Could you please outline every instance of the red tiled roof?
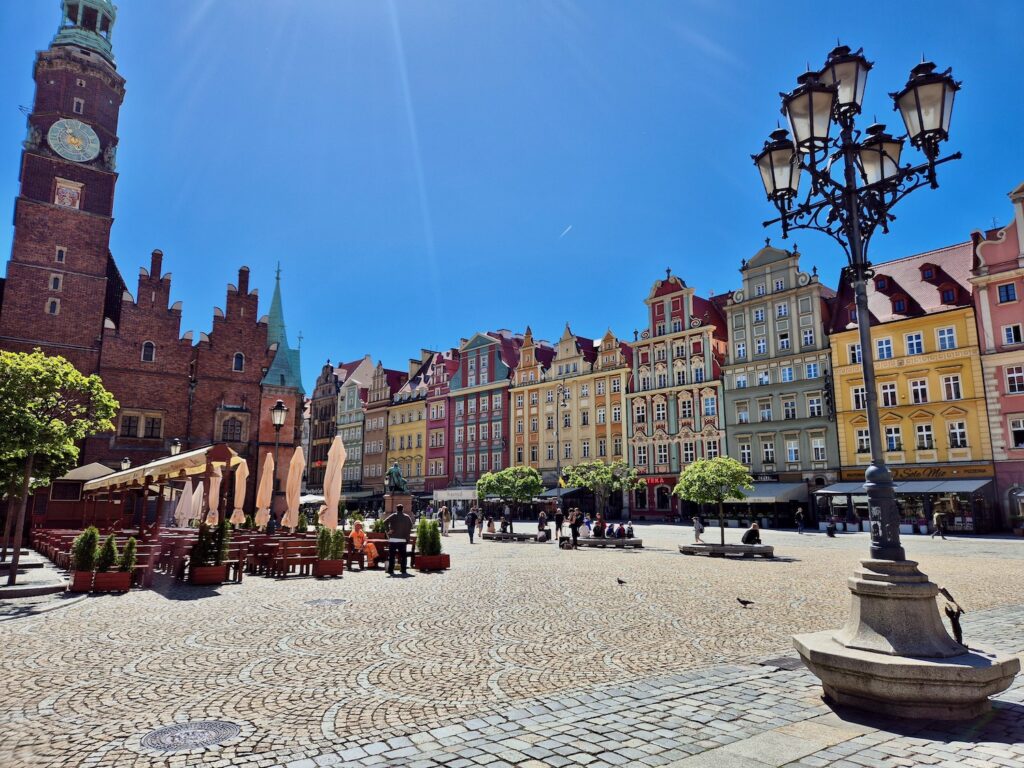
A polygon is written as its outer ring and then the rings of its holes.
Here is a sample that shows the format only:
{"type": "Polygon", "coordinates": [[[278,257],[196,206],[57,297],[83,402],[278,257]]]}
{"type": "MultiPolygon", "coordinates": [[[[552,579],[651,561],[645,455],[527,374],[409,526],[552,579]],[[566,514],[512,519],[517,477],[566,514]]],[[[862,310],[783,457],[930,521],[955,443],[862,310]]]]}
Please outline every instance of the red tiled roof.
{"type": "Polygon", "coordinates": [[[387,384],[391,395],[394,395],[404,384],[407,380],[408,376],[406,372],[392,369],[384,369],[387,384]]]}
{"type": "Polygon", "coordinates": [[[713,336],[723,340],[727,339],[727,326],[723,314],[720,309],[724,304],[731,292],[718,295],[709,300],[695,295],[693,297],[693,310],[694,316],[706,324],[714,324],[716,328],[713,336]]]}
{"type": "MultiPolygon", "coordinates": [[[[874,278],[867,283],[868,302],[872,324],[882,323],[930,314],[972,304],[972,288],[969,282],[973,256],[972,242],[965,242],[954,245],[874,265],[874,278]],[[942,290],[950,287],[955,289],[954,302],[945,304],[942,300],[942,290]],[[898,314],[894,311],[894,302],[899,297],[906,301],[905,311],[898,314]],[[925,280],[923,269],[927,265],[933,269],[933,277],[925,280]],[[885,288],[877,288],[879,278],[885,278],[885,288]]],[[[830,332],[840,332],[851,328],[849,310],[854,304],[854,292],[848,281],[843,281],[833,302],[832,320],[830,332]]]]}

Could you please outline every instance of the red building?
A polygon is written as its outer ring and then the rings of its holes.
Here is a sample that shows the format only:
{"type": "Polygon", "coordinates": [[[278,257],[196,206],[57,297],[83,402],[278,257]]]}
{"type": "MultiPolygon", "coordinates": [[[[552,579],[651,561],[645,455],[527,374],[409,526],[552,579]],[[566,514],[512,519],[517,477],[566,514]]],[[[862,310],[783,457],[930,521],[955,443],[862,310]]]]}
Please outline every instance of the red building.
{"type": "Polygon", "coordinates": [[[451,480],[452,463],[451,459],[452,415],[449,401],[450,395],[450,380],[459,367],[459,350],[454,348],[444,352],[435,353],[427,373],[428,390],[427,403],[427,438],[425,491],[435,491],[447,488],[451,480]]]}
{"type": "Polygon", "coordinates": [[[237,285],[227,285],[225,309],[214,308],[213,327],[194,344],[190,333],[180,336],[181,303],[171,301],[171,275],[163,273],[163,253],[154,250],[148,268],[140,268],[135,297],[130,293],[109,250],[114,193],[118,111],[124,95],[124,79],[116,72],[110,40],[115,8],[105,0],[64,1],[61,25],[48,50],[38,53],[35,66],[36,96],[22,153],[21,188],[15,202],[13,247],[5,278],[0,287],[0,348],[13,351],[41,350],[66,357],[85,374],[98,374],[120,404],[113,433],[87,439],[79,461],[117,467],[126,457],[134,466],[168,454],[172,440],[180,440],[185,449],[223,441],[250,460],[250,484],[256,486],[256,459],[276,444],[268,409],[281,398],[294,418],[280,434],[282,468],[301,438],[302,392],[298,351],[288,345],[281,302],[279,274],[268,317],[260,317],[258,291],[249,289],[249,268],[240,268],[237,285]]]}
{"type": "Polygon", "coordinates": [[[991,437],[997,490],[997,502],[1005,524],[1009,516],[1024,515],[1024,308],[1024,183],[1010,193],[1014,215],[1013,221],[1005,227],[972,234],[974,258],[971,282],[974,286],[974,300],[991,437]]]}

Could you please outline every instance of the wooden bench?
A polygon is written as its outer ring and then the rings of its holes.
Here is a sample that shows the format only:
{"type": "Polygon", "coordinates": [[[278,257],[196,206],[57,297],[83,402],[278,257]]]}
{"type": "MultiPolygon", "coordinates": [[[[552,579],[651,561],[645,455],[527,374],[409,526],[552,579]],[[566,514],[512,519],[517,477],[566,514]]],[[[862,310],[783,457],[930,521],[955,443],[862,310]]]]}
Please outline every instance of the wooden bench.
{"type": "Polygon", "coordinates": [[[580,537],[577,543],[579,547],[618,548],[642,548],[642,539],[636,538],[620,538],[580,537]]]}
{"type": "Polygon", "coordinates": [[[315,540],[302,540],[300,541],[284,541],[279,544],[271,559],[268,570],[268,575],[272,577],[284,578],[293,573],[306,576],[311,575],[313,565],[317,559],[317,544],[315,540]]]}
{"type": "Polygon", "coordinates": [[[719,557],[732,556],[751,557],[758,556],[769,559],[774,558],[774,547],[769,545],[721,544],[685,544],[679,546],[679,550],[682,554],[691,555],[705,555],[711,557],[719,557]]]}
{"type": "MultiPolygon", "coordinates": [[[[529,533],[521,532],[502,533],[500,532],[490,533],[486,532],[481,535],[484,540],[509,542],[513,541],[518,542],[533,542],[537,543],[537,536],[540,531],[534,531],[529,533]]],[[[549,531],[549,537],[547,541],[551,540],[549,531]]]]}

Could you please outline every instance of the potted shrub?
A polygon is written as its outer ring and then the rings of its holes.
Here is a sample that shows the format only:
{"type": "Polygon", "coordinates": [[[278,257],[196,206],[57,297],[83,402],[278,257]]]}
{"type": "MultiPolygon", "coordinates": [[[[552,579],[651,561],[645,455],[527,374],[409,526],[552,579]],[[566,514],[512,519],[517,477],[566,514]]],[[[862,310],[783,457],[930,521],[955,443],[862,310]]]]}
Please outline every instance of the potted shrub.
{"type": "Polygon", "coordinates": [[[95,568],[99,533],[95,526],[89,526],[74,540],[71,550],[71,567],[72,577],[68,588],[69,592],[87,592],[92,588],[93,572],[95,568]]]}
{"type": "Polygon", "coordinates": [[[224,561],[226,557],[230,533],[225,520],[213,531],[205,522],[199,525],[197,540],[190,555],[190,568],[189,581],[195,585],[218,585],[227,581],[227,566],[224,561]]]}
{"type": "Polygon", "coordinates": [[[1018,516],[1020,515],[1010,517],[1011,528],[1014,534],[1018,536],[1024,536],[1024,516],[1018,516]]]}
{"type": "Polygon", "coordinates": [[[105,540],[97,555],[96,564],[96,572],[93,583],[93,592],[124,592],[130,589],[131,573],[115,570],[120,560],[114,534],[110,534],[105,540]]]}
{"type": "Polygon", "coordinates": [[[450,555],[442,553],[442,548],[439,524],[436,520],[428,520],[422,517],[417,525],[417,547],[416,568],[421,571],[431,571],[448,569],[450,565],[450,555]]]}
{"type": "Polygon", "coordinates": [[[382,540],[386,538],[386,530],[383,516],[382,516],[375,519],[370,530],[367,534],[367,538],[373,540],[382,540]]]}
{"type": "Polygon", "coordinates": [[[317,560],[314,564],[313,575],[318,578],[342,576],[344,568],[343,552],[344,542],[344,535],[340,528],[333,532],[325,527],[320,527],[317,539],[317,560]],[[341,533],[342,549],[340,555],[335,544],[335,538],[337,533],[341,533]]]}

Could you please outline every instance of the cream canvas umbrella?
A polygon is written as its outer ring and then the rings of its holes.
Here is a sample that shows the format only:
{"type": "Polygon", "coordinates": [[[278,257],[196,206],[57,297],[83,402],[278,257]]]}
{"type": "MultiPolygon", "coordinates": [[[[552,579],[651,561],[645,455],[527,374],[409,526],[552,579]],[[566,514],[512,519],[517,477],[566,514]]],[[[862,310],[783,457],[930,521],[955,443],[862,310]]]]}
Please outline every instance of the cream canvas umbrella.
{"type": "Polygon", "coordinates": [[[208,504],[208,511],[206,519],[206,524],[210,526],[216,526],[219,522],[219,515],[220,491],[222,480],[222,470],[220,466],[215,466],[211,475],[209,483],[208,504]]]}
{"type": "Polygon", "coordinates": [[[301,488],[301,480],[305,462],[302,447],[298,446],[295,451],[290,461],[286,484],[286,496],[287,508],[286,513],[281,525],[294,530],[298,523],[299,508],[301,488]]]}
{"type": "Polygon", "coordinates": [[[347,454],[340,435],[335,435],[328,453],[328,459],[324,479],[324,504],[319,511],[319,520],[321,524],[331,530],[337,529],[338,523],[338,507],[340,499],[342,482],[342,469],[347,458],[347,454]]]}
{"type": "Polygon", "coordinates": [[[259,479],[256,498],[256,515],[254,521],[258,528],[264,528],[270,520],[270,509],[273,497],[273,486],[275,466],[272,453],[268,452],[265,456],[262,472],[259,479]]]}
{"type": "Polygon", "coordinates": [[[190,511],[189,520],[201,520],[202,516],[204,492],[203,480],[199,479],[196,484],[193,491],[190,511]]]}
{"type": "Polygon", "coordinates": [[[236,467],[234,475],[235,486],[234,493],[234,509],[229,521],[237,526],[245,522],[244,506],[246,494],[247,481],[249,473],[247,462],[242,462],[236,467]]]}
{"type": "Polygon", "coordinates": [[[174,522],[180,527],[186,527],[191,517],[192,500],[193,490],[191,479],[186,478],[184,486],[181,492],[174,511],[174,522]]]}

